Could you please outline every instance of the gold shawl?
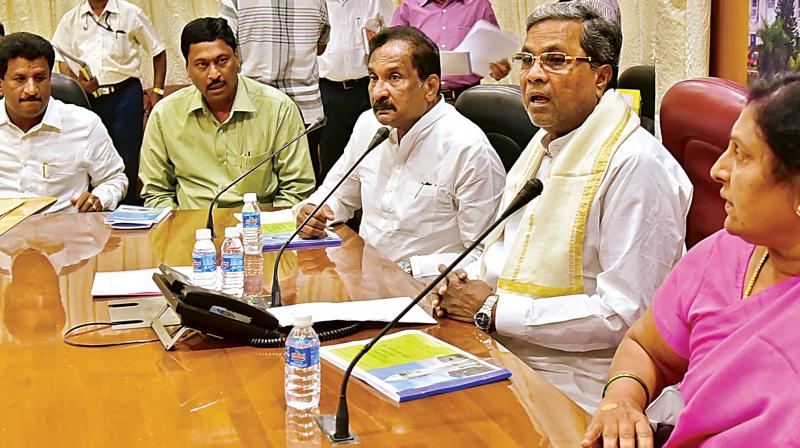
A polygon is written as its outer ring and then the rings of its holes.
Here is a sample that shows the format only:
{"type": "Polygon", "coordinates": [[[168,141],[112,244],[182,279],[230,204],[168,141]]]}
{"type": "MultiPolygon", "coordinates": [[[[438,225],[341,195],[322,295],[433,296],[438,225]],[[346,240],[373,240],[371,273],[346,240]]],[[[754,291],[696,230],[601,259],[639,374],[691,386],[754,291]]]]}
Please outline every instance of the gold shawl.
{"type": "MultiPolygon", "coordinates": [[[[505,241],[507,255],[498,283],[498,288],[508,292],[540,298],[584,293],[582,256],[586,222],[594,198],[605,175],[610,161],[616,150],[639,126],[640,121],[617,91],[611,90],[604,94],[597,106],[556,157],[543,181],[544,187],[542,195],[525,207],[515,241],[505,241]]],[[[504,209],[525,182],[537,173],[545,154],[541,141],[546,133],[540,129],[509,173],[500,209],[504,209]]],[[[488,237],[486,251],[503,233],[503,226],[488,237]]],[[[487,271],[483,265],[482,275],[487,271]]]]}

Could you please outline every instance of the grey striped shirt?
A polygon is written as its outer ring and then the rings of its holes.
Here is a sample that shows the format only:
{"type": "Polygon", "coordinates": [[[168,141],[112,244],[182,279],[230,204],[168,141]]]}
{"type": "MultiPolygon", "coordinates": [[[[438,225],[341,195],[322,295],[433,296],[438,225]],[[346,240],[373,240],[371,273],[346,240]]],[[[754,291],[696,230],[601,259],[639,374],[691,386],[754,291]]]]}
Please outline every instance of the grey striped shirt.
{"type": "Polygon", "coordinates": [[[277,88],[287,94],[299,107],[305,123],[311,123],[323,114],[319,83],[319,71],[316,51],[318,44],[326,45],[329,38],[328,12],[325,0],[221,0],[220,16],[225,18],[235,33],[242,62],[241,74],[277,88]]]}

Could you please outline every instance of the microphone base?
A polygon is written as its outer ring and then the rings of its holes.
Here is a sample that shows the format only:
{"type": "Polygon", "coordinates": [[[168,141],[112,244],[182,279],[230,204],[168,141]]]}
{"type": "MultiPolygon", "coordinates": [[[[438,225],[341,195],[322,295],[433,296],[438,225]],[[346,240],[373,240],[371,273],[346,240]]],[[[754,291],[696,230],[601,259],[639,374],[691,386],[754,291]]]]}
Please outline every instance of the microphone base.
{"type": "Polygon", "coordinates": [[[325,434],[332,445],[344,445],[359,444],[360,442],[358,437],[351,428],[348,427],[349,437],[343,438],[338,438],[335,436],[336,430],[336,415],[332,414],[330,415],[322,415],[314,418],[315,420],[322,431],[325,434]]]}

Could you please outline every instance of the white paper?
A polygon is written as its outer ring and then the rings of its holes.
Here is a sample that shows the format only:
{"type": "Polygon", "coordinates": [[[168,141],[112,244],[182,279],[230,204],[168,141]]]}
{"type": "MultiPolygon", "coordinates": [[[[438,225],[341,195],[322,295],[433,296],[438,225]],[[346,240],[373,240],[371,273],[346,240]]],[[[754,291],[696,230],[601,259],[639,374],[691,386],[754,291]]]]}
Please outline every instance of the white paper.
{"type": "MultiPolygon", "coordinates": [[[[152,279],[153,273],[160,273],[158,268],[111,272],[96,272],[91,291],[92,297],[146,296],[157,296],[162,294],[155,283],[152,279]]],[[[173,267],[177,271],[191,277],[193,268],[190,266],[173,267]]]]}
{"type": "Polygon", "coordinates": [[[494,62],[498,60],[509,59],[512,54],[521,48],[520,41],[516,36],[505,32],[489,22],[484,20],[479,20],[472,28],[461,43],[454,51],[464,51],[469,52],[472,66],[472,71],[482,76],[490,76],[490,63],[494,62]]]}
{"type": "MultiPolygon", "coordinates": [[[[298,312],[310,313],[314,322],[320,322],[340,320],[347,321],[360,321],[391,322],[411,301],[411,297],[398,297],[394,298],[371,300],[364,300],[349,302],[316,302],[291,305],[267,309],[271,314],[278,318],[281,326],[288,326],[293,324],[293,315],[298,312]]],[[[436,320],[418,305],[408,312],[400,321],[401,323],[418,324],[437,324],[436,320]]]]}
{"type": "Polygon", "coordinates": [[[472,70],[470,56],[469,52],[465,51],[440,51],[440,55],[441,71],[443,76],[464,75],[468,75],[472,74],[472,70]]]}

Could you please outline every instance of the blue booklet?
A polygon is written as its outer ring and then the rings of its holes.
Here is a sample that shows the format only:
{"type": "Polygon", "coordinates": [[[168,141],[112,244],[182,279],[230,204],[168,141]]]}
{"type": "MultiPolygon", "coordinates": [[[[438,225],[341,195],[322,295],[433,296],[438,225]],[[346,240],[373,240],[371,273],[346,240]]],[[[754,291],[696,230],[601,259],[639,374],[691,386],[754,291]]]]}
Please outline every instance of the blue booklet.
{"type": "MultiPolygon", "coordinates": [[[[473,355],[419,330],[407,330],[385,336],[359,361],[353,371],[353,375],[362,380],[396,402],[401,402],[467,388],[506,379],[512,375],[508,369],[495,366],[473,355]]],[[[368,341],[364,340],[320,347],[320,356],[344,371],[357,354],[368,341]]]]}
{"type": "MultiPolygon", "coordinates": [[[[303,239],[298,236],[287,246],[287,250],[296,250],[316,248],[332,247],[341,246],[342,242],[341,238],[333,232],[328,231],[326,237],[317,239],[303,239]]],[[[262,234],[262,241],[264,246],[263,251],[266,252],[278,251],[295,230],[286,232],[266,233],[262,234]]]]}
{"type": "Polygon", "coordinates": [[[144,229],[149,228],[158,223],[170,215],[172,210],[171,206],[151,207],[125,205],[121,205],[105,218],[105,223],[116,229],[144,229]]]}

